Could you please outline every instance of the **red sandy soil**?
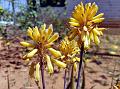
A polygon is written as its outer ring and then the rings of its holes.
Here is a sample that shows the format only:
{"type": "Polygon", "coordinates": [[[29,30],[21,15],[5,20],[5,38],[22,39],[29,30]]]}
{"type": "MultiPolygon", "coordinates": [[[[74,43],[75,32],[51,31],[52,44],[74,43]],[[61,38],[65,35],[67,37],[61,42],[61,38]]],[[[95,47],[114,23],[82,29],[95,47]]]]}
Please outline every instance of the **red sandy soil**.
{"type": "MultiPolygon", "coordinates": [[[[8,89],[8,83],[10,88],[11,89],[37,89],[37,87],[33,79],[30,79],[28,75],[28,66],[26,66],[22,59],[22,55],[26,53],[22,52],[24,51],[23,46],[22,48],[19,44],[19,41],[24,40],[17,36],[15,37],[17,38],[13,37],[10,41],[9,39],[10,43],[5,44],[5,40],[1,39],[0,42],[0,89],[8,89]]],[[[115,57],[116,56],[102,55],[89,55],[89,59],[92,60],[86,64],[85,71],[85,78],[86,84],[85,89],[110,89],[112,80],[112,76],[113,78],[113,83],[115,84],[120,75],[120,63],[119,56],[115,57]],[[115,66],[115,70],[114,72],[114,68],[115,66]]],[[[120,36],[120,28],[111,28],[113,29],[109,29],[105,32],[106,34],[101,39],[101,43],[98,51],[96,52],[103,52],[101,53],[108,52],[110,53],[111,51],[117,52],[114,54],[119,54],[120,52],[120,40],[119,42],[120,36]],[[112,47],[115,46],[116,48],[112,47]]],[[[55,74],[50,76],[50,75],[45,72],[45,75],[46,89],[63,89],[63,77],[64,73],[62,70],[59,72],[55,72],[55,74]]],[[[95,47],[92,51],[96,51],[97,48],[95,47]]],[[[40,85],[41,87],[41,83],[40,81],[40,85]]],[[[91,48],[90,50],[91,52],[91,48]]]]}

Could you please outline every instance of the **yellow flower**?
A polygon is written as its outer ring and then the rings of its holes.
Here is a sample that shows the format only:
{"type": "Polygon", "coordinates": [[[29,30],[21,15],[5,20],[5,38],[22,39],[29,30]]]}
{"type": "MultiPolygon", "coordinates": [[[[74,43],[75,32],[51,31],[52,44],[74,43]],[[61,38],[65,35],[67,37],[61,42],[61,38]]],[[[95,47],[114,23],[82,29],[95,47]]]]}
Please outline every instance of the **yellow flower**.
{"type": "Polygon", "coordinates": [[[53,56],[57,58],[60,57],[61,57],[61,55],[60,51],[58,51],[52,48],[48,48],[48,49],[53,56]]]}
{"type": "Polygon", "coordinates": [[[73,38],[77,37],[79,46],[81,46],[82,43],[84,43],[85,50],[86,49],[88,49],[90,45],[91,40],[92,41],[96,44],[98,45],[100,42],[98,36],[103,35],[102,31],[106,30],[104,29],[106,28],[99,28],[96,26],[104,20],[103,15],[105,14],[101,13],[97,15],[96,15],[99,8],[98,7],[95,3],[88,3],[84,6],[82,2],[76,6],[75,7],[73,13],[72,11],[72,16],[69,21],[69,22],[71,29],[71,30],[68,35],[70,40],[75,39],[73,38]]]}
{"type": "Polygon", "coordinates": [[[35,77],[36,81],[40,81],[40,73],[39,69],[40,71],[40,66],[39,61],[35,66],[36,70],[35,73],[35,77]]]}
{"type": "MultiPolygon", "coordinates": [[[[46,24],[43,25],[39,28],[37,26],[33,28],[30,28],[29,26],[27,33],[27,34],[33,41],[32,43],[21,41],[23,42],[20,42],[21,45],[28,48],[32,48],[32,50],[24,56],[23,55],[23,60],[24,58],[26,62],[28,62],[32,60],[32,56],[33,58],[37,53],[38,55],[41,59],[43,61],[44,65],[50,74],[54,72],[53,67],[52,63],[53,65],[53,63],[59,66],[60,67],[65,68],[66,66],[66,64],[61,62],[62,61],[55,60],[54,62],[50,55],[48,55],[49,51],[51,54],[51,55],[58,58],[59,57],[61,57],[61,53],[50,46],[54,44],[54,40],[55,41],[58,39],[59,35],[58,33],[53,33],[53,26],[51,25],[50,24],[48,28],[46,28],[46,24]]],[[[37,59],[33,61],[37,64],[36,65],[32,65],[34,63],[31,63],[31,67],[32,66],[36,66],[36,72],[35,72],[36,74],[34,75],[37,81],[39,81],[39,67],[40,67],[39,65],[41,64],[39,59],[37,59]]],[[[33,76],[34,69],[30,67],[30,71],[29,74],[32,78],[33,76]]]]}
{"type": "Polygon", "coordinates": [[[50,56],[46,55],[45,54],[45,58],[47,62],[48,70],[48,71],[50,74],[53,73],[53,68],[50,58],[50,56]]]}
{"type": "Polygon", "coordinates": [[[67,36],[66,38],[65,36],[64,40],[62,40],[59,46],[59,48],[63,55],[72,55],[77,53],[78,51],[79,53],[79,48],[76,41],[75,40],[69,41],[67,36]]]}
{"type": "Polygon", "coordinates": [[[62,40],[59,46],[60,51],[62,55],[61,58],[62,61],[67,64],[68,67],[70,64],[73,64],[74,68],[75,72],[77,68],[77,62],[78,62],[81,60],[77,57],[76,56],[79,52],[80,51],[76,41],[74,40],[70,41],[69,39],[68,41],[68,37],[65,37],[64,40],[62,40]]]}
{"type": "Polygon", "coordinates": [[[62,68],[66,68],[66,64],[65,63],[55,59],[51,59],[51,61],[59,67],[62,68]]]}
{"type": "Polygon", "coordinates": [[[34,49],[26,55],[26,58],[31,58],[32,57],[37,53],[38,49],[34,49]]]}
{"type": "MultiPolygon", "coordinates": [[[[41,26],[41,28],[36,27],[32,29],[33,28],[28,28],[28,29],[27,33],[30,38],[31,36],[31,39],[35,42],[35,46],[39,46],[47,48],[51,46],[53,43],[53,42],[57,40],[59,36],[58,33],[54,33],[53,35],[53,29],[52,25],[49,25],[48,29],[46,29],[46,24],[45,24],[41,26]]],[[[27,44],[25,45],[30,45],[31,47],[31,44],[27,44]]],[[[22,42],[21,44],[26,44],[22,42]]]]}
{"type": "Polygon", "coordinates": [[[33,47],[35,46],[27,42],[20,42],[21,45],[25,47],[33,47]]]}

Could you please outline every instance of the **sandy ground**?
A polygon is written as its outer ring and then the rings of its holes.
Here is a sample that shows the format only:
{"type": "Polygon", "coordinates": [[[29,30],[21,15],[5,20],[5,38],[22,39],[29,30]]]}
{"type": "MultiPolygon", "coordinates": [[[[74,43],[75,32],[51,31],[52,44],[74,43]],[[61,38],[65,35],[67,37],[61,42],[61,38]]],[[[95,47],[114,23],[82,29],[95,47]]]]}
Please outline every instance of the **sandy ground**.
{"type": "MultiPolygon", "coordinates": [[[[30,79],[28,75],[28,66],[25,65],[23,61],[24,60],[21,60],[23,52],[24,49],[20,46],[19,45],[19,40],[21,40],[17,38],[17,42],[16,40],[14,40],[9,44],[4,45],[4,41],[2,40],[0,40],[0,89],[37,89],[37,87],[33,79],[30,79]],[[9,86],[10,88],[7,87],[9,86]]],[[[85,78],[86,84],[85,89],[110,89],[112,80],[113,77],[113,83],[115,84],[117,79],[120,77],[120,61],[119,59],[120,57],[109,56],[101,55],[87,55],[89,56],[88,58],[92,61],[88,63],[87,62],[85,69],[85,78]],[[115,70],[114,72],[114,68],[115,66],[115,70]]],[[[110,29],[105,32],[107,34],[101,38],[101,43],[100,45],[99,52],[113,52],[113,51],[117,53],[115,54],[119,54],[120,52],[120,40],[119,42],[120,36],[119,37],[120,31],[120,29],[116,28],[118,29],[113,28],[115,29],[110,29]],[[111,45],[114,45],[118,48],[113,49],[111,45]],[[113,30],[113,35],[112,33],[113,30]]],[[[45,72],[45,75],[46,89],[63,89],[63,79],[64,71],[63,73],[62,70],[59,72],[55,72],[55,74],[50,76],[50,75],[45,72]]],[[[41,87],[41,82],[40,85],[41,87]]]]}

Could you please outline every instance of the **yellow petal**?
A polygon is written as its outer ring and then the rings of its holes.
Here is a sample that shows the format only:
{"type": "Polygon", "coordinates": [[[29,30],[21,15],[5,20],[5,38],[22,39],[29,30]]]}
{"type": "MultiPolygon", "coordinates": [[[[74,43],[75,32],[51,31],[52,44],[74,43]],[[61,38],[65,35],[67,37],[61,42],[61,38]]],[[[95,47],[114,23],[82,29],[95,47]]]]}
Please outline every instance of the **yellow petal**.
{"type": "Polygon", "coordinates": [[[91,11],[90,9],[91,12],[88,17],[88,19],[92,19],[93,17],[94,15],[95,17],[95,13],[96,14],[98,10],[98,7],[94,2],[91,7],[91,11]]]}
{"type": "Polygon", "coordinates": [[[80,62],[80,58],[76,57],[75,58],[77,62],[80,62]]]}
{"type": "Polygon", "coordinates": [[[76,61],[73,65],[74,71],[78,70],[77,69],[77,65],[76,61]]]}
{"type": "Polygon", "coordinates": [[[103,32],[101,31],[99,31],[100,35],[103,35],[103,32]]]}
{"type": "Polygon", "coordinates": [[[84,13],[84,9],[79,3],[76,7],[75,5],[74,11],[77,12],[78,12],[79,16],[80,15],[84,13]],[[79,12],[80,12],[80,13],[79,14],[79,12]]]}
{"type": "Polygon", "coordinates": [[[86,35],[85,31],[82,31],[81,34],[81,40],[84,41],[85,41],[86,35]]]}
{"type": "MultiPolygon", "coordinates": [[[[86,23],[86,15],[83,13],[85,12],[84,7],[82,2],[76,6],[75,7],[74,12],[73,10],[72,17],[77,20],[78,20],[79,24],[79,25],[84,23],[85,21],[86,23]]],[[[76,25],[78,24],[74,24],[73,22],[73,26],[76,25]]],[[[72,21],[71,20],[71,22],[72,22],[72,21]]]]}
{"type": "Polygon", "coordinates": [[[104,13],[101,13],[96,16],[92,18],[94,19],[98,19],[102,17],[103,17],[104,13]]]}
{"type": "Polygon", "coordinates": [[[92,30],[90,33],[90,40],[94,41],[92,40],[94,40],[94,36],[92,30]]]}
{"type": "Polygon", "coordinates": [[[61,60],[62,60],[66,57],[64,56],[65,55],[61,56],[61,60]]]}
{"type": "Polygon", "coordinates": [[[42,42],[44,42],[46,39],[47,34],[46,30],[40,29],[39,32],[40,32],[40,36],[39,40],[42,42]]]}
{"type": "Polygon", "coordinates": [[[75,47],[73,52],[71,53],[74,54],[75,54],[79,52],[80,51],[79,47],[75,47]]]}
{"type": "Polygon", "coordinates": [[[86,34],[84,44],[84,48],[87,49],[88,49],[90,45],[90,41],[89,34],[86,34]]]}
{"type": "Polygon", "coordinates": [[[80,12],[79,14],[77,10],[76,12],[74,12],[72,13],[72,17],[79,21],[79,23],[83,23],[83,19],[81,14],[80,16],[80,12]]]}
{"type": "Polygon", "coordinates": [[[47,55],[45,55],[45,58],[47,62],[47,65],[48,71],[50,74],[53,73],[53,67],[49,56],[47,55]]]}
{"type": "Polygon", "coordinates": [[[25,47],[33,47],[35,46],[27,42],[20,42],[21,45],[25,47]]]}
{"type": "Polygon", "coordinates": [[[36,81],[40,81],[40,66],[38,62],[36,65],[35,77],[36,81]]]}
{"type": "Polygon", "coordinates": [[[76,58],[72,58],[71,60],[73,63],[76,62],[76,58]]]}
{"type": "Polygon", "coordinates": [[[25,56],[28,58],[29,58],[33,57],[38,50],[39,49],[34,49],[25,56]]]}
{"type": "Polygon", "coordinates": [[[32,28],[29,27],[27,31],[27,35],[30,36],[33,40],[33,34],[32,36],[33,32],[32,28]]]}
{"type": "Polygon", "coordinates": [[[48,44],[49,43],[53,42],[57,40],[59,36],[58,33],[56,33],[48,40],[48,44]]]}
{"type": "Polygon", "coordinates": [[[39,37],[40,37],[40,34],[38,28],[39,27],[35,27],[34,29],[33,27],[33,37],[37,42],[39,37]]]}
{"type": "Polygon", "coordinates": [[[94,28],[93,31],[94,34],[96,35],[100,35],[100,32],[96,29],[98,28],[94,28]]]}
{"type": "Polygon", "coordinates": [[[70,18],[70,22],[80,23],[79,22],[79,21],[73,18],[70,18]]]}
{"type": "Polygon", "coordinates": [[[80,24],[75,22],[70,22],[68,23],[72,26],[80,26],[80,24]]]}
{"type": "Polygon", "coordinates": [[[106,30],[106,28],[97,28],[98,31],[102,31],[106,30]]]}
{"type": "Polygon", "coordinates": [[[97,46],[100,42],[100,41],[97,35],[94,34],[94,41],[97,46]]]}
{"type": "Polygon", "coordinates": [[[97,23],[99,23],[103,21],[105,19],[103,18],[100,18],[92,20],[92,22],[97,23]]]}
{"type": "Polygon", "coordinates": [[[45,22],[42,26],[41,24],[41,29],[44,30],[46,29],[46,25],[45,22]]]}
{"type": "Polygon", "coordinates": [[[88,16],[90,11],[91,3],[87,3],[85,6],[86,12],[85,10],[85,15],[88,16]]]}
{"type": "Polygon", "coordinates": [[[84,6],[82,2],[77,6],[81,9],[81,12],[83,15],[84,11],[84,6]]]}
{"type": "Polygon", "coordinates": [[[62,68],[66,68],[66,64],[65,63],[58,60],[52,59],[50,60],[59,67],[62,68]]]}
{"type": "Polygon", "coordinates": [[[92,25],[92,23],[93,22],[89,21],[88,20],[87,25],[91,26],[89,25],[92,25]]]}
{"type": "Polygon", "coordinates": [[[49,26],[47,30],[47,33],[46,38],[49,39],[53,32],[53,28],[52,24],[50,25],[49,26]]]}
{"type": "Polygon", "coordinates": [[[48,49],[53,56],[57,58],[60,57],[61,57],[61,55],[60,51],[58,51],[52,48],[48,48],[48,49]]]}
{"type": "Polygon", "coordinates": [[[47,48],[50,48],[51,46],[52,44],[53,46],[53,43],[49,43],[44,45],[46,49],[47,48]]]}
{"type": "Polygon", "coordinates": [[[84,43],[84,49],[88,49],[90,45],[90,44],[89,40],[86,39],[84,43]]]}

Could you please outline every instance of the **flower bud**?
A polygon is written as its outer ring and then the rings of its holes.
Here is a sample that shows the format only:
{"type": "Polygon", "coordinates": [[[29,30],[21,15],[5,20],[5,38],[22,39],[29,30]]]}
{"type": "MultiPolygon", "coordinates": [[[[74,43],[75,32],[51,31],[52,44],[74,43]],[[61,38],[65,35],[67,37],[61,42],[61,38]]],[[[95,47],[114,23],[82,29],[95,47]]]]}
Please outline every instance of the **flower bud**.
{"type": "Polygon", "coordinates": [[[92,30],[90,33],[90,40],[94,41],[92,40],[94,40],[94,36],[92,30]]]}
{"type": "Polygon", "coordinates": [[[25,47],[33,47],[35,46],[27,42],[20,42],[21,45],[25,47]]]}
{"type": "Polygon", "coordinates": [[[76,71],[77,69],[77,65],[76,61],[73,65],[74,70],[76,71]]]}
{"type": "Polygon", "coordinates": [[[47,55],[45,55],[45,58],[47,62],[47,65],[48,71],[50,74],[53,73],[53,67],[49,56],[47,55]]]}
{"type": "Polygon", "coordinates": [[[25,56],[28,58],[29,58],[33,57],[38,50],[39,49],[34,49],[25,56]]]}
{"type": "Polygon", "coordinates": [[[66,64],[65,63],[58,60],[52,59],[50,60],[58,66],[58,67],[62,68],[66,68],[66,64]]]}
{"type": "Polygon", "coordinates": [[[40,81],[40,66],[38,62],[36,65],[35,77],[36,81],[40,81]]]}
{"type": "Polygon", "coordinates": [[[93,31],[94,34],[96,35],[100,35],[100,32],[96,29],[98,28],[94,28],[93,31]]]}
{"type": "Polygon", "coordinates": [[[50,25],[49,26],[47,30],[47,33],[46,38],[49,39],[53,32],[53,28],[52,24],[50,25]]]}
{"type": "Polygon", "coordinates": [[[57,58],[61,56],[61,55],[60,51],[58,51],[52,48],[48,48],[48,49],[53,56],[57,58]]]}
{"type": "Polygon", "coordinates": [[[39,36],[40,38],[40,34],[38,28],[39,27],[35,27],[34,29],[33,27],[33,34],[32,34],[35,41],[38,41],[39,36]]]}
{"type": "Polygon", "coordinates": [[[48,41],[48,43],[51,43],[57,40],[59,36],[58,33],[55,33],[48,41]]]}
{"type": "Polygon", "coordinates": [[[92,22],[97,23],[99,23],[103,21],[105,19],[103,18],[100,18],[92,20],[92,22]]]}
{"type": "Polygon", "coordinates": [[[80,58],[76,57],[75,58],[77,62],[80,62],[80,58]]]}
{"type": "Polygon", "coordinates": [[[80,24],[75,22],[69,22],[70,25],[75,26],[80,26],[80,24]]]}
{"type": "Polygon", "coordinates": [[[100,41],[97,35],[94,35],[94,41],[96,45],[97,43],[97,46],[100,42],[100,41]]]}
{"type": "Polygon", "coordinates": [[[97,19],[103,17],[104,13],[101,13],[96,16],[92,18],[94,19],[97,19]]]}
{"type": "Polygon", "coordinates": [[[33,40],[33,34],[32,36],[33,32],[32,28],[29,27],[27,31],[27,35],[30,36],[33,40]]]}

